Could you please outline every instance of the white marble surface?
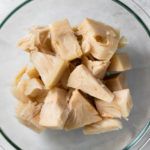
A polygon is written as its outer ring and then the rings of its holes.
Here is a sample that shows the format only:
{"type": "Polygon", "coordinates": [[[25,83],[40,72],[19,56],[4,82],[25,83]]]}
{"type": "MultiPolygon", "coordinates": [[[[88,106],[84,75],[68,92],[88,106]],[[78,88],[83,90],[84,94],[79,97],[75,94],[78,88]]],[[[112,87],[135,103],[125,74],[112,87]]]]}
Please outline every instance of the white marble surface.
{"type": "MultiPolygon", "coordinates": [[[[125,3],[133,9],[134,9],[139,16],[141,16],[145,23],[150,27],[150,0],[123,0],[121,0],[125,3]]],[[[16,6],[24,1],[25,0],[0,0],[0,22],[5,18],[7,14],[13,10],[16,6]]],[[[13,148],[5,141],[1,135],[0,136],[0,150],[13,150],[13,148]]],[[[143,150],[149,150],[150,148],[150,142],[143,148],[141,149],[143,150]]],[[[145,138],[148,138],[148,134],[147,137],[145,138]]]]}

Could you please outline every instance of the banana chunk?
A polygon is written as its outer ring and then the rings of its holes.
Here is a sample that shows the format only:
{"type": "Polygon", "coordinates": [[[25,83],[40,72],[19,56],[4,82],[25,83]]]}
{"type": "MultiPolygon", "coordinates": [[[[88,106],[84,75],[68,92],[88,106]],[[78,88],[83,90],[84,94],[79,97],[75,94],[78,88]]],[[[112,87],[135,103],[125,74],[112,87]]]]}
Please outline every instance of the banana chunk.
{"type": "Polygon", "coordinates": [[[121,72],[129,70],[132,68],[129,58],[128,54],[126,53],[117,53],[112,57],[110,65],[108,69],[109,72],[121,72]]]}
{"type": "Polygon", "coordinates": [[[39,96],[41,96],[45,91],[44,86],[41,80],[39,79],[34,78],[30,79],[27,83],[27,84],[24,94],[25,92],[25,95],[33,98],[39,96]]]}
{"type": "Polygon", "coordinates": [[[133,106],[132,98],[130,92],[130,90],[128,89],[125,89],[121,90],[113,92],[115,96],[114,102],[115,100],[116,102],[120,108],[121,113],[124,118],[127,118],[128,117],[133,106]]]}
{"type": "Polygon", "coordinates": [[[105,60],[109,61],[116,51],[118,47],[119,39],[120,41],[120,36],[118,32],[114,29],[111,27],[100,22],[98,22],[94,20],[87,18],[82,22],[78,28],[78,34],[82,35],[83,36],[83,40],[84,46],[81,47],[86,49],[83,51],[88,51],[89,48],[92,55],[94,57],[97,59],[101,60],[105,60]],[[87,47],[86,45],[87,42],[87,47]]]}
{"type": "Polygon", "coordinates": [[[105,85],[112,91],[116,91],[128,88],[128,86],[126,82],[125,77],[121,72],[120,74],[118,74],[104,80],[105,85]]]}
{"type": "Polygon", "coordinates": [[[99,100],[95,100],[95,104],[98,112],[99,112],[102,117],[107,118],[121,118],[122,115],[121,114],[120,108],[117,103],[113,100],[111,103],[105,102],[101,100],[97,99],[99,100]]]}
{"type": "Polygon", "coordinates": [[[74,34],[72,29],[67,19],[60,21],[58,21],[52,24],[50,28],[51,38],[52,46],[57,54],[60,55],[61,58],[65,60],[72,60],[76,58],[79,58],[82,54],[82,52],[79,44],[78,43],[77,39],[74,34]]]}
{"type": "Polygon", "coordinates": [[[56,85],[59,80],[61,77],[63,73],[68,66],[68,63],[60,58],[56,56],[51,55],[33,51],[33,52],[30,53],[30,57],[33,64],[39,73],[41,77],[41,78],[44,83],[46,87],[47,88],[51,88],[56,85]]]}
{"type": "Polygon", "coordinates": [[[103,78],[108,67],[110,63],[109,61],[94,61],[90,60],[86,57],[85,56],[82,60],[82,62],[92,73],[96,78],[103,79],[103,78]]]}
{"type": "Polygon", "coordinates": [[[83,129],[83,132],[85,135],[98,134],[106,132],[108,132],[121,129],[122,127],[122,125],[120,121],[116,119],[105,118],[104,120],[103,118],[103,120],[93,124],[85,126],[83,129]]]}
{"type": "Polygon", "coordinates": [[[69,107],[68,105],[70,112],[68,118],[65,124],[65,129],[68,130],[79,128],[92,123],[97,122],[101,120],[101,118],[95,108],[89,103],[87,99],[86,100],[78,90],[74,90],[71,97],[69,101],[69,107]]]}
{"type": "Polygon", "coordinates": [[[105,101],[110,102],[112,101],[114,97],[113,93],[111,93],[107,87],[99,80],[97,80],[87,68],[83,65],[80,65],[76,67],[71,73],[68,80],[68,84],[66,84],[70,87],[77,89],[79,89],[84,92],[92,96],[105,101]]]}
{"type": "Polygon", "coordinates": [[[39,115],[42,105],[43,104],[39,104],[35,102],[27,101],[29,102],[25,103],[19,102],[16,109],[16,116],[21,123],[37,132],[40,132],[44,130],[45,128],[39,125],[39,115]]]}
{"type": "Polygon", "coordinates": [[[58,88],[54,88],[49,91],[48,94],[45,99],[44,104],[42,107],[40,115],[40,125],[51,128],[56,129],[63,129],[65,122],[67,119],[69,111],[68,112],[67,105],[67,101],[66,97],[67,93],[65,90],[58,88]]]}

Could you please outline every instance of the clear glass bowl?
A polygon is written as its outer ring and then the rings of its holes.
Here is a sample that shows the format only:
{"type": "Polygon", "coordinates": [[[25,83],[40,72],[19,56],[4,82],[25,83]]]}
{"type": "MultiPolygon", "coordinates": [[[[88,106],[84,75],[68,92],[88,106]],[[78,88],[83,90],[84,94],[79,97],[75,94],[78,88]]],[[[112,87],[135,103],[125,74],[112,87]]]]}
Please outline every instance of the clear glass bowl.
{"type": "Polygon", "coordinates": [[[150,60],[150,33],[149,31],[141,19],[130,9],[125,5],[117,0],[116,1],[104,0],[34,0],[36,1],[27,0],[7,16],[0,26],[0,52],[1,50],[0,61],[1,66],[0,69],[0,93],[1,97],[0,106],[0,125],[1,127],[0,132],[8,141],[11,145],[17,149],[40,150],[67,150],[65,149],[74,150],[111,150],[129,149],[138,142],[149,129],[150,111],[149,106],[150,108],[150,60]],[[121,33],[127,37],[129,44],[124,48],[119,50],[128,52],[132,61],[133,69],[126,73],[133,98],[134,106],[128,121],[123,121],[124,128],[122,130],[98,135],[87,136],[83,135],[81,130],[77,130],[69,132],[47,130],[40,134],[35,133],[19,123],[15,117],[15,108],[16,100],[11,93],[11,82],[17,71],[28,62],[28,58],[25,53],[16,47],[17,40],[24,35],[30,27],[37,25],[46,25],[56,20],[64,18],[68,18],[73,26],[79,23],[86,17],[92,18],[109,24],[121,30],[121,33]]]}

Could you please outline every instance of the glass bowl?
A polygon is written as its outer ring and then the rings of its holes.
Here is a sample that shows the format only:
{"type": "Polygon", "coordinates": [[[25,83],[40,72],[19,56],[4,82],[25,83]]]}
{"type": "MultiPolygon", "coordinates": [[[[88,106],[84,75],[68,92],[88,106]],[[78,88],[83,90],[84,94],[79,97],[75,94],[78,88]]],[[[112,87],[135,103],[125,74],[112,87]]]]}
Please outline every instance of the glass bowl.
{"type": "Polygon", "coordinates": [[[65,149],[74,150],[111,150],[130,149],[138,142],[149,129],[150,111],[150,67],[150,33],[148,29],[141,19],[128,7],[124,4],[117,0],[116,1],[104,0],[33,0],[35,1],[27,0],[8,15],[0,25],[0,53],[1,51],[0,60],[0,89],[1,100],[0,103],[0,132],[14,148],[18,149],[39,150],[67,150],[65,149]],[[83,135],[81,130],[70,131],[72,132],[47,130],[40,134],[35,133],[18,122],[15,116],[15,110],[16,100],[11,93],[11,82],[19,69],[28,62],[28,58],[24,52],[17,48],[16,44],[19,38],[26,34],[29,28],[36,25],[46,25],[56,20],[64,18],[68,18],[73,26],[81,22],[86,17],[92,18],[106,23],[120,29],[122,34],[126,36],[129,42],[129,43],[126,47],[119,50],[127,52],[130,56],[132,62],[133,68],[132,70],[126,73],[133,98],[134,106],[128,121],[123,121],[123,129],[118,131],[96,135],[87,136],[83,135]]]}

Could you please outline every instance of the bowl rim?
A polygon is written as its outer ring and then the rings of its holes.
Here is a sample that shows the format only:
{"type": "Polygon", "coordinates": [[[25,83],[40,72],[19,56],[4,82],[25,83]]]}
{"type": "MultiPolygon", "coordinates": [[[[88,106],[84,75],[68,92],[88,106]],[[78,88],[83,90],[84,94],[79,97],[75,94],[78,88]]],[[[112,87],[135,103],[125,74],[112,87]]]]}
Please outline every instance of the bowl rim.
{"type": "MultiPolygon", "coordinates": [[[[119,0],[111,0],[114,2],[119,5],[132,15],[133,15],[136,20],[140,23],[146,32],[150,39],[150,29],[148,27],[137,13],[134,12],[131,8],[121,1],[119,0]]],[[[129,144],[122,149],[124,150],[128,150],[132,148],[136,145],[138,144],[138,143],[150,129],[150,119],[146,124],[139,132],[129,144]]],[[[0,31],[2,28],[9,19],[18,11],[23,7],[29,3],[33,1],[34,0],[26,0],[20,4],[13,9],[0,23],[0,31]]],[[[10,139],[5,133],[2,129],[2,127],[0,127],[0,133],[9,144],[14,148],[18,150],[21,150],[21,148],[10,139]]]]}

